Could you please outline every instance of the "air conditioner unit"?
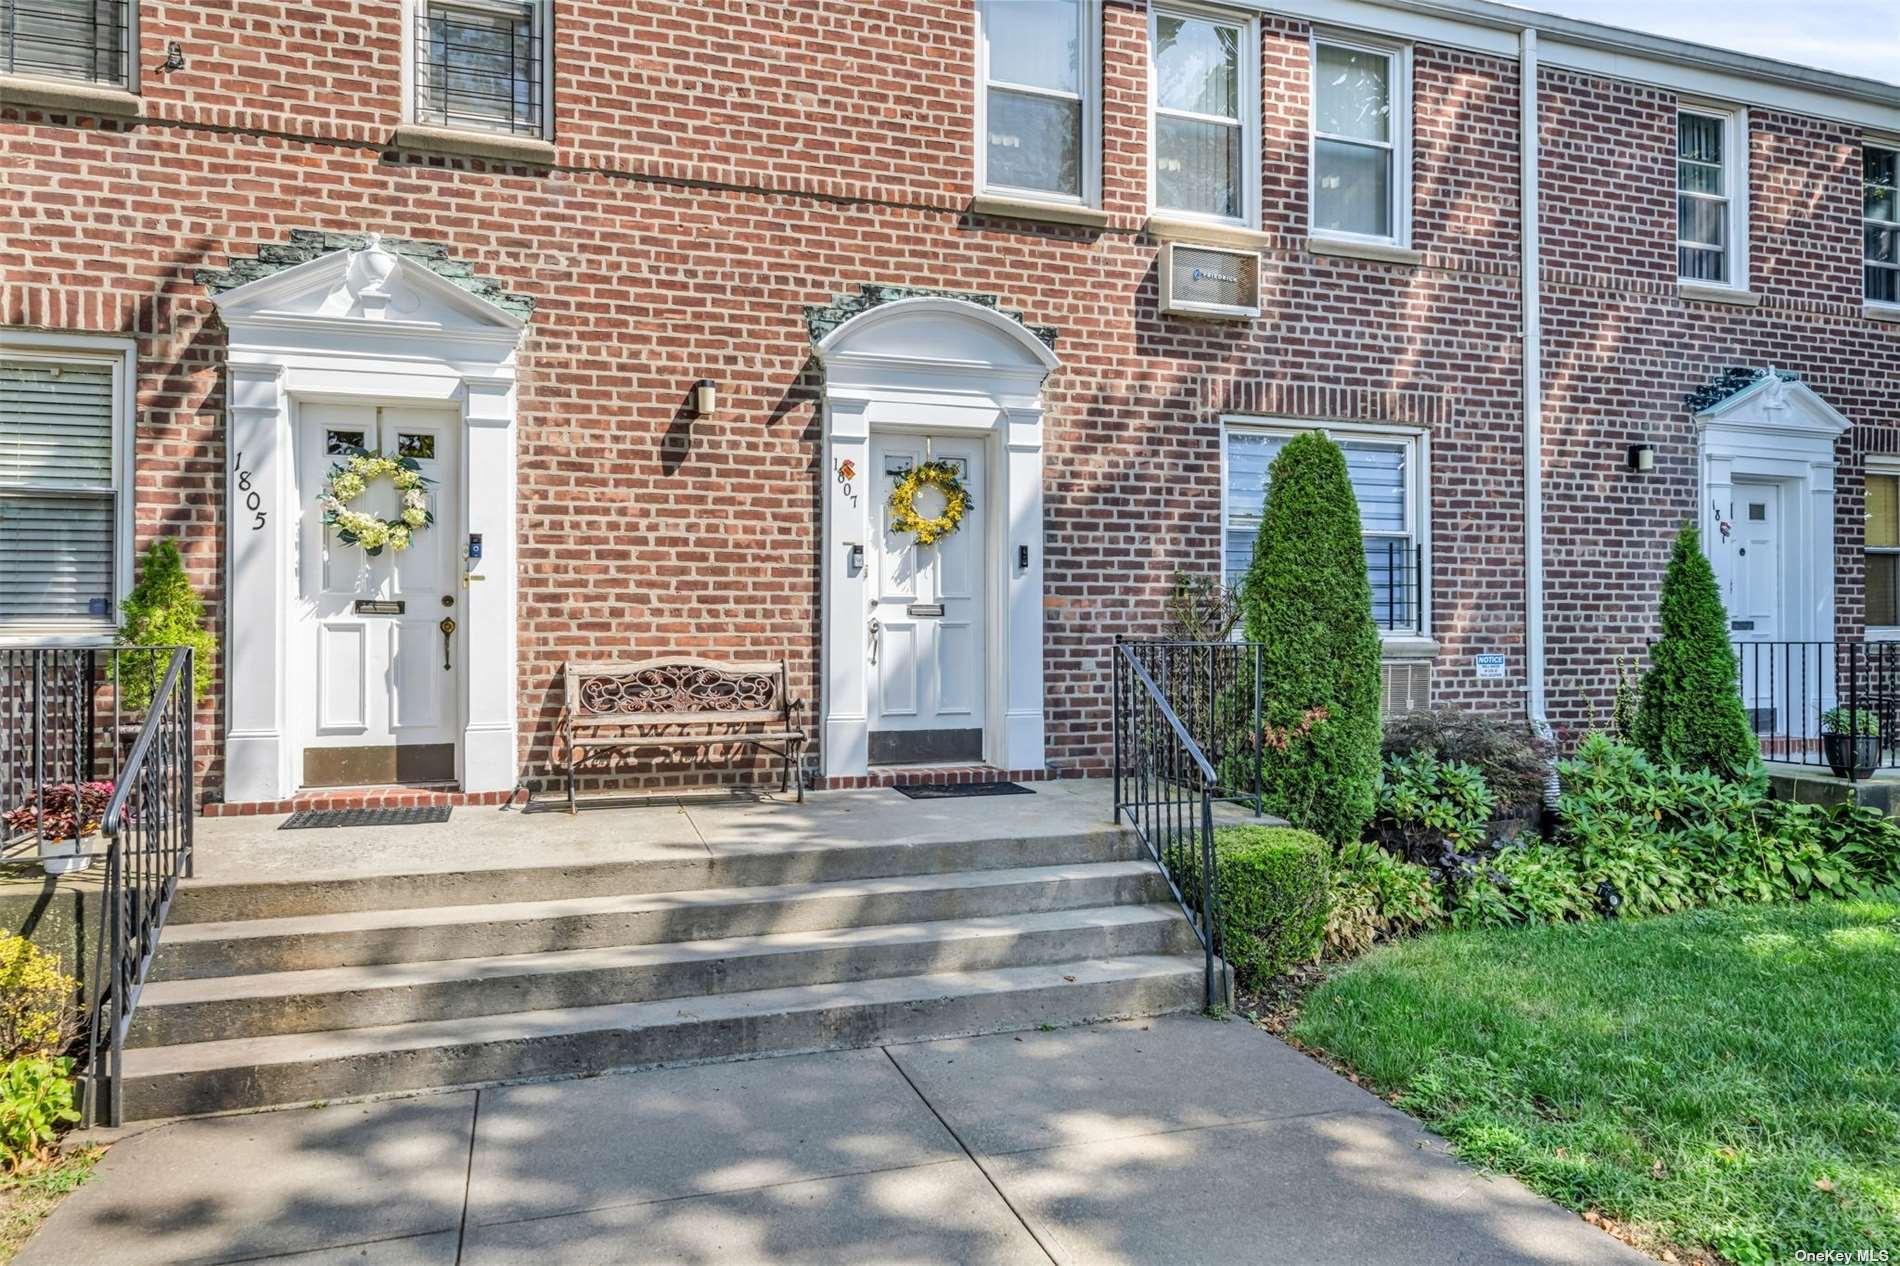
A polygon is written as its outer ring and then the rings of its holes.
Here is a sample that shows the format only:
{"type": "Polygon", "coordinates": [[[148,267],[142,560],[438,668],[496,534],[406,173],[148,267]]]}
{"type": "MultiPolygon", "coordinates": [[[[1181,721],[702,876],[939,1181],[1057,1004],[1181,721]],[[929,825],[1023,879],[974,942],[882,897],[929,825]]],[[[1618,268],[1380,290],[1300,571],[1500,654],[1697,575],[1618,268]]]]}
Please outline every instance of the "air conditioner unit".
{"type": "Polygon", "coordinates": [[[1171,241],[1162,244],[1160,263],[1160,306],[1162,313],[1203,318],[1244,319],[1259,317],[1260,256],[1257,252],[1171,241]]]}
{"type": "Polygon", "coordinates": [[[1430,660],[1385,660],[1381,666],[1381,715],[1387,719],[1430,709],[1432,665],[1430,660]]]}

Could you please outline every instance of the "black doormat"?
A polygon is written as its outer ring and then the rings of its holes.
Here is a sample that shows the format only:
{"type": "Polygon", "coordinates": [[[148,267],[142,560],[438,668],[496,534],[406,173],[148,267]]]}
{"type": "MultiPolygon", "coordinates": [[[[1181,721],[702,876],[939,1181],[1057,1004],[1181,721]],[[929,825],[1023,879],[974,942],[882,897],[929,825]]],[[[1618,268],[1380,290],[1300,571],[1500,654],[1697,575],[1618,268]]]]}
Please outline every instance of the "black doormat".
{"type": "Polygon", "coordinates": [[[1031,788],[1010,781],[992,781],[976,783],[937,785],[933,784],[903,784],[895,786],[895,790],[912,800],[922,800],[1006,795],[1035,794],[1031,788]]]}
{"type": "Polygon", "coordinates": [[[407,826],[446,822],[452,813],[449,806],[425,807],[380,807],[333,810],[303,810],[295,812],[279,826],[281,830],[389,826],[407,826]]]}

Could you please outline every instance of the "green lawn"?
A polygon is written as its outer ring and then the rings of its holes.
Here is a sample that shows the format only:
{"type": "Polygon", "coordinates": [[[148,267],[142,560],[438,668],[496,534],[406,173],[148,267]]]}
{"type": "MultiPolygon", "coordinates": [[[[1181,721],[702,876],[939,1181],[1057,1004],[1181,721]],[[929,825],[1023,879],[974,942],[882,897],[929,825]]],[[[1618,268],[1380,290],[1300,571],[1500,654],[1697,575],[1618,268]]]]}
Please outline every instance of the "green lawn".
{"type": "Polygon", "coordinates": [[[1884,1248],[1900,1263],[1900,898],[1710,910],[1639,921],[1566,925],[1504,932],[1436,934],[1384,948],[1343,969],[1309,997],[1292,1036],[1342,1062],[1452,1141],[1459,1155],[1513,1175],[1565,1205],[1627,1223],[1655,1247],[1710,1248],[1734,1262],[1793,1261],[1800,1250],[1884,1248]]]}

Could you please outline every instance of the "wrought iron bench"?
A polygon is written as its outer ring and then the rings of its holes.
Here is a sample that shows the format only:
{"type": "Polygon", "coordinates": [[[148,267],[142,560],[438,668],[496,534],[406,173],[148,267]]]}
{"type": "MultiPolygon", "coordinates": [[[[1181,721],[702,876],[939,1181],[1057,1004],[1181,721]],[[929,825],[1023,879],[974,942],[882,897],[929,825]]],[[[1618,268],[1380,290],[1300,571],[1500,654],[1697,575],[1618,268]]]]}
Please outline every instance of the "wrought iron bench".
{"type": "Polygon", "coordinates": [[[721,662],[697,657],[667,656],[638,661],[586,664],[569,661],[564,665],[565,701],[559,729],[565,746],[568,810],[575,813],[577,773],[586,761],[640,747],[696,747],[702,750],[721,744],[743,745],[781,758],[781,792],[795,784],[800,804],[805,793],[800,758],[806,737],[802,722],[803,702],[790,699],[787,662],[721,662]]]}

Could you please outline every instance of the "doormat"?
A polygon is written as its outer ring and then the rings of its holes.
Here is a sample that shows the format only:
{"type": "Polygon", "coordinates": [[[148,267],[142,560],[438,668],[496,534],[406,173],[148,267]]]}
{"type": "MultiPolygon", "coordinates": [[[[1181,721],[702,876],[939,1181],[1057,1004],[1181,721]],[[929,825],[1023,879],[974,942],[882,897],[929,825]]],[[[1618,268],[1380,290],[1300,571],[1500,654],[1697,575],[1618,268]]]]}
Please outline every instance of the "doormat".
{"type": "Polygon", "coordinates": [[[976,783],[937,785],[931,784],[909,784],[897,785],[893,789],[912,800],[922,800],[1006,795],[1035,794],[1031,788],[1010,781],[993,781],[976,783]]]}
{"type": "Polygon", "coordinates": [[[279,830],[421,825],[446,822],[452,810],[449,806],[423,807],[377,807],[331,810],[303,810],[295,812],[279,826],[279,830]]]}

